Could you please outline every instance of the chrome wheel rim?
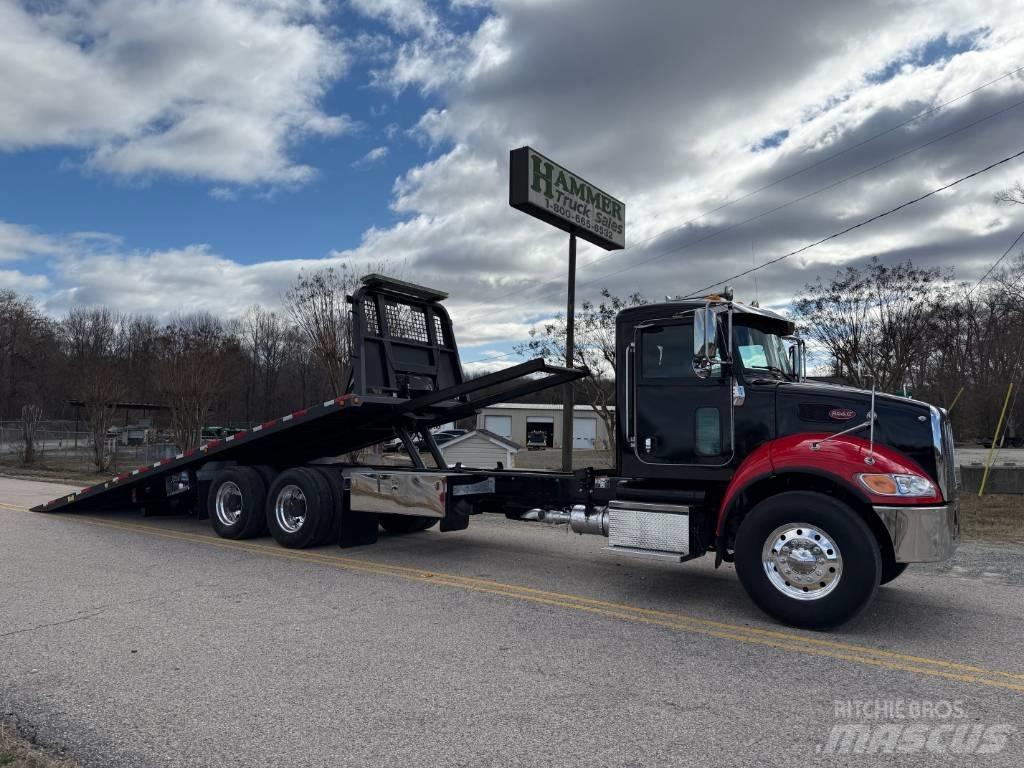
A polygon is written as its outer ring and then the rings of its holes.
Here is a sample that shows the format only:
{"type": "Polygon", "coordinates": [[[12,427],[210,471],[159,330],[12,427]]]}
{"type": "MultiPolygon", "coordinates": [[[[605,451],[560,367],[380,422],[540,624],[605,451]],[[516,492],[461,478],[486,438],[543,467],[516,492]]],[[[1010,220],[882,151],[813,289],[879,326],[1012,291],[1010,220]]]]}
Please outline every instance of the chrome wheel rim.
{"type": "Polygon", "coordinates": [[[832,592],[841,580],[843,565],[841,553],[833,538],[819,526],[802,523],[791,523],[779,527],[768,536],[762,549],[762,563],[769,582],[780,592],[790,598],[800,600],[814,600],[823,598],[832,592]]]}
{"type": "Polygon", "coordinates": [[[243,505],[243,495],[238,485],[232,481],[227,481],[220,486],[217,492],[215,500],[215,513],[219,522],[228,527],[236,525],[241,516],[243,505]]]}
{"type": "Polygon", "coordinates": [[[287,533],[297,533],[305,523],[306,515],[306,498],[302,490],[296,485],[288,485],[281,489],[275,500],[275,519],[280,529],[287,533]]]}

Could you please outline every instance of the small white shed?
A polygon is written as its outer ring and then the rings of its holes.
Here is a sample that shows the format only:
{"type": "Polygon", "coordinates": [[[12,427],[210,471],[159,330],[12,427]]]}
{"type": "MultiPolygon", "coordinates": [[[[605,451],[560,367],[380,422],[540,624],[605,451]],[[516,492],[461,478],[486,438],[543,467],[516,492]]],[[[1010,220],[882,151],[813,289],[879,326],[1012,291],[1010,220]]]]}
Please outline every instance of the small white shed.
{"type": "Polygon", "coordinates": [[[516,453],[521,449],[520,445],[507,438],[484,429],[477,429],[464,434],[439,446],[443,456],[449,465],[454,466],[457,462],[469,467],[488,469],[493,468],[500,462],[506,468],[513,468],[516,453]]]}

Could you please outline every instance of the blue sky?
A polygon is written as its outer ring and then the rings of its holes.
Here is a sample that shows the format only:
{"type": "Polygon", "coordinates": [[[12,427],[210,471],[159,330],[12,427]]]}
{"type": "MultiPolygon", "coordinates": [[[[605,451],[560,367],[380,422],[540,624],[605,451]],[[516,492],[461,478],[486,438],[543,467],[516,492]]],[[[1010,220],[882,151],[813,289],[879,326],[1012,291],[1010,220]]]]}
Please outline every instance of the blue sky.
{"type": "MultiPolygon", "coordinates": [[[[0,154],[0,177],[17,182],[0,185],[0,206],[5,218],[48,232],[100,231],[118,233],[127,248],[172,249],[186,242],[202,242],[244,264],[272,259],[322,256],[333,249],[356,246],[367,227],[390,227],[399,217],[389,207],[394,177],[440,150],[407,134],[426,110],[443,106],[439,97],[408,88],[398,92],[371,84],[374,61],[356,59],[346,77],[335,82],[320,100],[325,114],[349,114],[360,124],[344,142],[313,138],[291,148],[293,160],[317,168],[316,178],[300,187],[281,189],[260,185],[248,188],[202,179],[183,179],[163,174],[131,179],[81,170],[86,151],[52,147],[0,154]],[[378,146],[389,150],[384,158],[361,165],[360,160],[378,146]],[[211,190],[230,190],[230,200],[211,198],[211,190]]],[[[387,24],[360,14],[345,5],[336,5],[318,24],[377,36],[388,32],[387,24]]],[[[469,7],[445,15],[446,22],[457,32],[464,32],[478,24],[482,9],[469,7]]]]}
{"type": "MultiPolygon", "coordinates": [[[[358,271],[383,262],[410,279],[445,288],[467,361],[505,354],[563,307],[565,236],[507,206],[507,150],[528,142],[627,202],[627,250],[608,254],[586,243],[579,250],[580,299],[595,298],[600,289],[658,297],[707,283],[804,244],[1021,148],[1022,109],[987,118],[1024,97],[1024,45],[1022,0],[832,3],[808,2],[691,4],[643,0],[639,7],[606,0],[109,0],[42,3],[0,0],[0,259],[0,286],[31,294],[54,316],[79,303],[106,303],[120,310],[160,315],[208,307],[236,316],[253,302],[275,307],[298,270],[343,265],[358,271]],[[904,152],[982,118],[978,125],[909,155],[904,152]],[[902,158],[877,171],[864,171],[897,154],[902,158]],[[921,111],[929,116],[890,131],[921,111]]],[[[760,301],[784,308],[802,284],[871,257],[953,267],[963,280],[980,276],[1021,229],[1021,211],[993,206],[992,192],[1023,177],[1022,168],[1006,167],[967,186],[759,274],[760,301]]],[[[749,278],[736,286],[741,296],[755,287],[749,278]]]]}

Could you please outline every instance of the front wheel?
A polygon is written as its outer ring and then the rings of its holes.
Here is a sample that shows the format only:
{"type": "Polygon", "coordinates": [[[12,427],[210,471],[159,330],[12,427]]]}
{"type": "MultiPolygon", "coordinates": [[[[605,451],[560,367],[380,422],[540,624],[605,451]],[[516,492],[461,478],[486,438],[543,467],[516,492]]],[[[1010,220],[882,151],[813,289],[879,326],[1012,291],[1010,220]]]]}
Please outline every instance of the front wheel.
{"type": "Polygon", "coordinates": [[[813,492],[787,492],[769,498],[756,505],[740,524],[735,547],[735,567],[743,587],[758,607],[779,621],[802,628],[823,629],[836,626],[855,616],[872,598],[880,582],[882,566],[878,543],[867,525],[853,509],[833,497],[813,492]]]}

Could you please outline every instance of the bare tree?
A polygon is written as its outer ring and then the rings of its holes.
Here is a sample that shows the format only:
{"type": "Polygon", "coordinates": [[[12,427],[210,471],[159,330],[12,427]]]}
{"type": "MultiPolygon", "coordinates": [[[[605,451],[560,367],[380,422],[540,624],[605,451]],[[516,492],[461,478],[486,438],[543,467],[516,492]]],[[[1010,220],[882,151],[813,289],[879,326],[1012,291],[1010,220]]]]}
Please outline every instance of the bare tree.
{"type": "Polygon", "coordinates": [[[358,275],[345,264],[338,269],[329,268],[298,276],[285,295],[285,305],[293,321],[307,340],[311,349],[326,370],[332,394],[341,394],[347,387],[351,357],[351,315],[346,298],[358,285],[358,275]]]}
{"type": "Polygon", "coordinates": [[[126,385],[131,394],[132,399],[143,403],[150,402],[155,395],[156,370],[160,332],[160,325],[154,317],[146,315],[138,315],[124,319],[119,355],[123,361],[126,385]]]}
{"type": "Polygon", "coordinates": [[[864,386],[871,376],[882,391],[897,391],[904,385],[912,369],[928,351],[926,343],[935,308],[943,301],[943,291],[953,287],[949,278],[937,269],[921,269],[909,262],[888,266],[873,258],[866,266],[841,269],[827,284],[820,279],[805,286],[803,294],[794,303],[794,311],[810,337],[828,351],[843,374],[856,386],[864,386]]]}
{"type": "Polygon", "coordinates": [[[51,352],[56,352],[52,323],[44,317],[32,299],[21,297],[9,290],[0,290],[0,418],[18,418],[21,406],[27,401],[36,401],[52,386],[49,367],[51,352]]]}
{"type": "Polygon", "coordinates": [[[23,446],[22,451],[23,460],[25,464],[34,464],[36,451],[36,439],[37,431],[42,415],[41,409],[37,405],[27,404],[22,407],[21,416],[21,426],[23,446]]]}
{"type": "Polygon", "coordinates": [[[178,449],[184,451],[195,449],[201,445],[202,433],[211,406],[221,389],[225,371],[225,334],[223,325],[219,319],[208,313],[198,313],[176,317],[164,330],[160,338],[159,388],[171,410],[171,426],[178,449]]]}
{"type": "Polygon", "coordinates": [[[61,325],[61,332],[71,368],[75,391],[84,404],[86,419],[91,439],[94,465],[99,472],[109,469],[111,458],[106,448],[109,429],[112,425],[117,403],[123,395],[125,383],[117,356],[123,319],[106,307],[76,308],[71,309],[61,325]]]}
{"type": "Polygon", "coordinates": [[[994,201],[998,204],[1020,204],[1024,205],[1024,183],[1018,181],[1012,186],[998,192],[994,196],[994,201]]]}
{"type": "Polygon", "coordinates": [[[248,361],[249,372],[247,386],[247,398],[251,400],[259,399],[259,412],[261,420],[269,417],[282,368],[285,363],[289,328],[287,322],[275,312],[254,305],[247,311],[240,324],[240,340],[248,361]]]}
{"type": "Polygon", "coordinates": [[[362,272],[344,263],[338,268],[330,267],[309,273],[300,273],[285,294],[284,301],[286,309],[299,332],[305,337],[310,349],[326,371],[331,395],[341,394],[347,390],[351,361],[351,311],[346,298],[358,288],[362,274],[374,272],[395,274],[401,271],[386,261],[371,265],[365,265],[362,272]]]}
{"type": "MultiPolygon", "coordinates": [[[[575,335],[574,356],[576,365],[585,366],[591,371],[590,375],[580,381],[584,398],[604,423],[610,438],[615,435],[615,416],[614,409],[615,389],[612,381],[616,368],[615,319],[622,309],[647,303],[638,293],[622,298],[612,295],[604,288],[601,292],[602,300],[598,305],[585,300],[575,316],[575,335]]],[[[564,365],[567,333],[565,315],[559,315],[541,328],[531,328],[529,341],[516,347],[518,354],[539,356],[564,365]]]]}

